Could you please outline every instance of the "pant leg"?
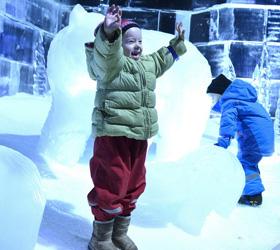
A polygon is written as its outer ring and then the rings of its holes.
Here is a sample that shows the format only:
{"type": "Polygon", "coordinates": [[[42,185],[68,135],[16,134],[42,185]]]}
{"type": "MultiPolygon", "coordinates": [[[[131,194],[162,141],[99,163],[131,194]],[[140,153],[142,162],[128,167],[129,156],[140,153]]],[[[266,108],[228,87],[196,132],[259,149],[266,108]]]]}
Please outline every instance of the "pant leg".
{"type": "Polygon", "coordinates": [[[94,144],[94,154],[90,161],[90,171],[92,180],[94,184],[94,188],[88,193],[88,201],[93,214],[97,220],[102,221],[113,219],[117,215],[123,213],[123,207],[120,201],[126,195],[130,176],[130,161],[129,142],[126,137],[114,137],[104,136],[102,137],[96,137],[94,144]]]}
{"type": "Polygon", "coordinates": [[[128,186],[127,194],[126,195],[122,201],[123,209],[123,214],[121,215],[128,215],[135,209],[137,200],[141,195],[144,191],[146,186],[146,172],[145,163],[148,145],[147,140],[133,140],[132,138],[131,143],[131,148],[130,146],[131,152],[131,173],[129,181],[128,186]]]}
{"type": "Polygon", "coordinates": [[[91,206],[93,215],[95,216],[96,220],[103,221],[112,219],[117,215],[123,215],[130,214],[135,207],[136,199],[143,193],[146,184],[145,177],[145,161],[147,149],[147,140],[136,140],[123,137],[105,137],[97,137],[94,144],[94,154],[90,162],[90,171],[94,186],[88,195],[88,201],[91,206]]]}
{"type": "Polygon", "coordinates": [[[257,154],[255,155],[238,153],[238,158],[241,163],[245,173],[246,181],[245,186],[243,190],[243,195],[253,195],[261,193],[264,191],[264,186],[263,186],[258,165],[258,164],[262,158],[262,156],[257,154]]]}

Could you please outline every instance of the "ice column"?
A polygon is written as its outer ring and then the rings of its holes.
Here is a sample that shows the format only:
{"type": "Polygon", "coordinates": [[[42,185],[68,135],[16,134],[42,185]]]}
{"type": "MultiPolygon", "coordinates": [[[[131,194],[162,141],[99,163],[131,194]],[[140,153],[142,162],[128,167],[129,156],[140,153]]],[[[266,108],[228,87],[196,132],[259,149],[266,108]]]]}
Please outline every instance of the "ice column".
{"type": "Polygon", "coordinates": [[[270,102],[271,82],[271,71],[269,62],[268,58],[269,58],[267,45],[266,41],[263,46],[263,49],[260,61],[256,66],[252,76],[253,80],[252,84],[256,89],[258,93],[258,98],[259,102],[263,105],[268,112],[269,112],[271,104],[270,102]]]}
{"type": "Polygon", "coordinates": [[[280,154],[280,147],[279,149],[280,143],[280,97],[279,99],[280,94],[280,90],[279,89],[278,98],[276,109],[274,123],[275,142],[275,147],[276,145],[275,151],[279,156],[280,154]]]}
{"type": "Polygon", "coordinates": [[[231,60],[229,56],[230,52],[230,43],[226,43],[224,49],[224,57],[222,63],[222,70],[223,68],[222,74],[226,76],[229,79],[233,81],[234,79],[235,81],[236,75],[235,70],[231,60]]]}
{"type": "Polygon", "coordinates": [[[34,72],[33,75],[34,77],[33,94],[38,95],[40,95],[46,93],[49,89],[49,88],[45,67],[45,60],[44,55],[45,51],[43,45],[43,40],[42,35],[40,32],[39,35],[38,40],[35,45],[34,55],[34,59],[35,59],[33,64],[34,68],[34,72]]]}

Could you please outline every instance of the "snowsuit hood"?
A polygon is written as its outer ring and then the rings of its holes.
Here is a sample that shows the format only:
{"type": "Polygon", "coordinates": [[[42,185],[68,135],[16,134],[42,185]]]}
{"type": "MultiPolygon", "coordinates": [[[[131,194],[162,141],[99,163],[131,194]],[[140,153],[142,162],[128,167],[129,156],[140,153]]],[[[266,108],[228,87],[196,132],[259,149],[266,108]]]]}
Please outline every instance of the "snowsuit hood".
{"type": "Polygon", "coordinates": [[[257,100],[257,93],[254,87],[248,83],[242,80],[238,79],[237,79],[233,81],[225,91],[220,100],[221,104],[231,99],[241,100],[249,102],[256,102],[257,100]]]}

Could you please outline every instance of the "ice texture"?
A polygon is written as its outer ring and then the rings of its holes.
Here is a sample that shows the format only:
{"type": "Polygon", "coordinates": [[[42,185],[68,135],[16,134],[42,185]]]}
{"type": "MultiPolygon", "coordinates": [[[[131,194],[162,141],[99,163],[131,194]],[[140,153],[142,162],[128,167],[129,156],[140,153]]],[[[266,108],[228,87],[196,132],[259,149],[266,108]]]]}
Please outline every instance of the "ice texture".
{"type": "Polygon", "coordinates": [[[45,200],[38,170],[34,163],[19,152],[0,145],[0,181],[1,185],[0,192],[0,235],[1,249],[18,250],[33,250],[36,243],[45,205],[45,200]]]}
{"type": "Polygon", "coordinates": [[[151,209],[160,208],[160,211],[171,221],[189,234],[196,235],[200,234],[208,215],[212,212],[216,212],[219,216],[228,217],[236,206],[238,200],[245,184],[245,176],[241,164],[235,155],[231,152],[220,147],[212,145],[202,146],[190,152],[181,159],[177,161],[163,162],[165,163],[151,162],[147,164],[147,187],[140,204],[145,204],[151,206],[145,209],[151,209]]]}
{"type": "Polygon", "coordinates": [[[90,79],[87,70],[84,43],[93,40],[93,33],[94,29],[104,18],[101,14],[91,13],[87,13],[81,5],[76,5],[70,15],[69,25],[63,29],[56,35],[51,44],[48,54],[47,72],[52,95],[52,105],[49,114],[42,130],[39,149],[44,156],[52,158],[62,163],[73,164],[77,162],[83,153],[88,139],[91,133],[91,113],[92,111],[96,85],[94,81],[90,79]]]}

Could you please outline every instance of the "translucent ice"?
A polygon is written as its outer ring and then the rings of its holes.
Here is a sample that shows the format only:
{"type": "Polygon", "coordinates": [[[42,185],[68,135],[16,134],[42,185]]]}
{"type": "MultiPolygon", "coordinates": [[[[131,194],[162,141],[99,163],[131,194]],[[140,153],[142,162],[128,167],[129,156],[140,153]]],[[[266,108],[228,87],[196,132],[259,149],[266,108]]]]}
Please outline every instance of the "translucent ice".
{"type": "Polygon", "coordinates": [[[45,204],[45,198],[44,198],[39,174],[37,169],[33,162],[18,152],[6,147],[0,145],[0,222],[0,241],[1,249],[18,250],[33,250],[36,243],[45,204]]]}
{"type": "Polygon", "coordinates": [[[91,13],[87,13],[80,5],[76,5],[70,15],[69,25],[63,29],[56,35],[51,44],[48,54],[48,61],[47,70],[52,96],[52,105],[47,119],[44,125],[40,141],[40,152],[44,155],[60,162],[68,164],[73,164],[77,162],[84,151],[86,142],[90,135],[91,131],[91,115],[95,91],[95,82],[89,78],[87,70],[84,48],[84,43],[93,40],[93,33],[94,29],[104,18],[101,14],[91,13]]]}
{"type": "MultiPolygon", "coordinates": [[[[206,90],[211,81],[211,71],[208,62],[193,44],[186,41],[187,53],[179,58],[172,67],[161,77],[157,81],[157,86],[156,90],[157,98],[157,107],[159,118],[159,132],[157,136],[151,140],[156,144],[155,159],[159,161],[166,161],[178,159],[188,152],[198,147],[210,113],[210,100],[206,94],[206,90]]],[[[149,53],[157,50],[161,46],[167,46],[169,42],[174,36],[160,32],[150,31],[143,30],[143,44],[145,53],[149,53]]]]}
{"type": "Polygon", "coordinates": [[[166,214],[170,221],[181,228],[188,233],[195,235],[200,233],[206,219],[209,214],[214,211],[223,216],[228,216],[235,207],[244,187],[245,181],[244,173],[241,165],[237,158],[229,151],[213,145],[200,147],[188,154],[180,160],[175,162],[165,162],[161,164],[154,163],[148,164],[147,175],[147,189],[143,196],[142,202],[149,204],[153,207],[160,206],[161,212],[166,214]]]}

